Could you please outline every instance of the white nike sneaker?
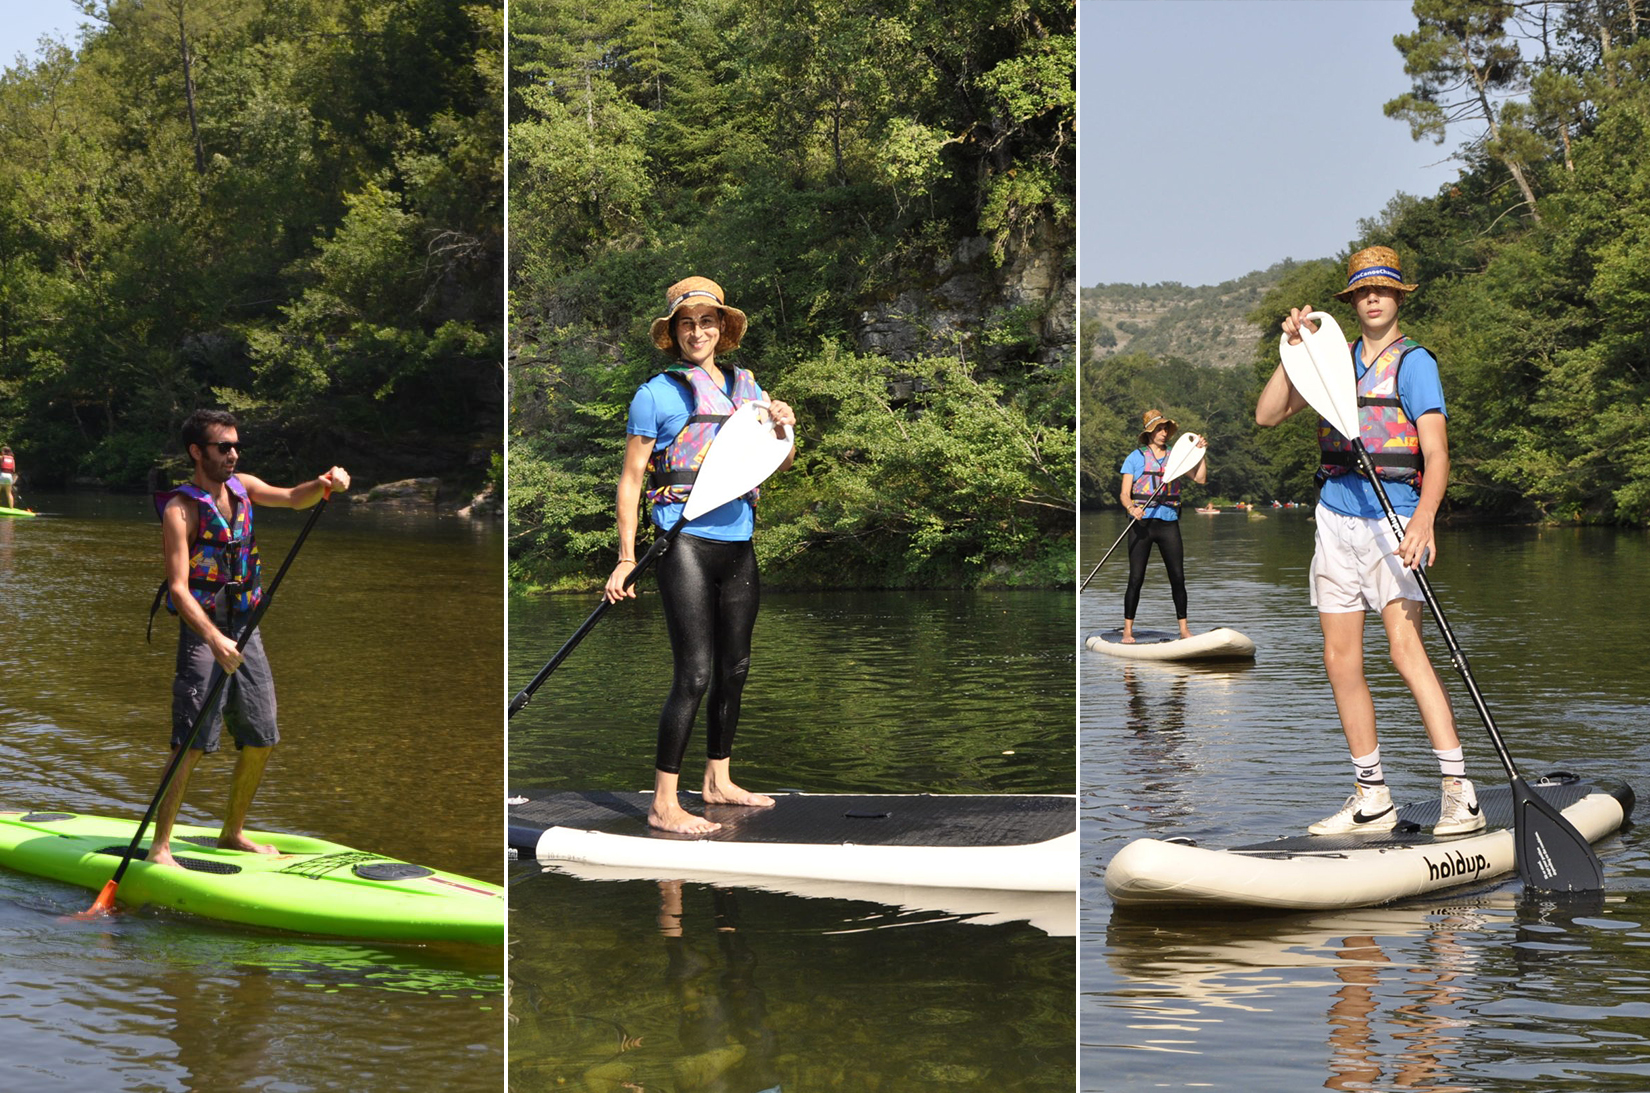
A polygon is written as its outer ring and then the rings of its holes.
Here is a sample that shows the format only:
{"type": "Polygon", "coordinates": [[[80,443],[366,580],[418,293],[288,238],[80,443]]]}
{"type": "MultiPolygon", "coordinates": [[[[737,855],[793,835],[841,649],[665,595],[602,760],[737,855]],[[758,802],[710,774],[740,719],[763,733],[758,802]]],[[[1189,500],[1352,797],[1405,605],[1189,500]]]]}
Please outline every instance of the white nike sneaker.
{"type": "Polygon", "coordinates": [[[1476,798],[1473,784],[1468,779],[1445,776],[1442,780],[1442,795],[1439,820],[1432,832],[1440,836],[1471,832],[1484,828],[1486,822],[1476,798]]]}
{"type": "Polygon", "coordinates": [[[1382,832],[1391,830],[1397,823],[1396,808],[1393,803],[1387,786],[1381,785],[1368,787],[1358,784],[1353,795],[1349,796],[1341,809],[1334,814],[1309,826],[1308,831],[1314,835],[1329,835],[1368,832],[1382,832]]]}

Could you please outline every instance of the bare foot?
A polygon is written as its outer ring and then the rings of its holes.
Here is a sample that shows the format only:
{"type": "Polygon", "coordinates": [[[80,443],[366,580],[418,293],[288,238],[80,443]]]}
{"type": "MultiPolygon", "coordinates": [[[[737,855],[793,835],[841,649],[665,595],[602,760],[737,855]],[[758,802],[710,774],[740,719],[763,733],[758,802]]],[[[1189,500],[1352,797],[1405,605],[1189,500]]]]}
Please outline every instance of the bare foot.
{"type": "Polygon", "coordinates": [[[695,835],[712,833],[720,828],[720,824],[693,814],[679,807],[667,807],[661,810],[657,805],[649,810],[648,821],[649,826],[661,831],[695,835]]]}
{"type": "Polygon", "coordinates": [[[707,782],[702,791],[703,800],[708,804],[745,806],[752,807],[772,807],[775,803],[773,798],[763,794],[747,791],[730,782],[724,783],[718,787],[714,787],[707,782]]]}
{"type": "Polygon", "coordinates": [[[168,848],[162,848],[158,849],[151,847],[147,854],[145,859],[149,864],[173,867],[179,867],[178,863],[168,848]]]}
{"type": "Polygon", "coordinates": [[[281,852],[274,845],[255,843],[247,839],[242,835],[231,837],[221,837],[218,841],[218,848],[267,855],[277,855],[281,852]]]}
{"type": "Polygon", "coordinates": [[[1124,633],[1120,640],[1120,644],[1132,644],[1136,643],[1132,633],[1124,633]]]}
{"type": "Polygon", "coordinates": [[[1180,628],[1180,637],[1183,639],[1188,639],[1193,636],[1190,631],[1188,626],[1182,624],[1180,628]]]}

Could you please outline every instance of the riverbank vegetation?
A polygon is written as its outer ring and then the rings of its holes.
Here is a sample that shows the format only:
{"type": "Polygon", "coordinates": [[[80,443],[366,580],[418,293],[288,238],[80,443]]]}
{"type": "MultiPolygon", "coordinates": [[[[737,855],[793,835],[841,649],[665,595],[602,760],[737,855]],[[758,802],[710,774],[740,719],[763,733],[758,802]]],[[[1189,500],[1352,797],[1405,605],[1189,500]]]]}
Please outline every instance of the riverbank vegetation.
{"type": "Polygon", "coordinates": [[[169,0],[86,0],[87,25],[76,47],[50,43],[0,76],[0,433],[33,483],[140,487],[177,459],[176,426],[197,405],[225,406],[242,416],[250,466],[278,481],[343,462],[362,483],[417,474],[453,475],[475,486],[492,472],[502,434],[502,4],[486,0],[462,6],[442,0],[169,0]]]}
{"type": "Polygon", "coordinates": [[[591,587],[616,561],[613,504],[628,402],[638,385],[668,363],[646,337],[667,285],[690,273],[714,278],[751,320],[741,348],[725,356],[799,410],[797,467],[764,486],[756,542],[767,582],[795,586],[870,587],[1056,583],[1070,580],[1075,501],[1071,254],[1074,212],[1074,11],[1061,0],[977,0],[939,7],[916,0],[879,0],[850,10],[821,0],[618,0],[598,6],[551,0],[511,3],[510,483],[511,575],[520,587],[591,587]]]}
{"type": "MultiPolygon", "coordinates": [[[[1416,138],[1465,137],[1460,179],[1428,198],[1401,195],[1363,222],[1347,253],[1378,243],[1397,248],[1407,278],[1422,285],[1404,305],[1401,327],[1438,356],[1450,412],[1451,470],[1449,505],[1454,513],[1488,518],[1650,525],[1650,210],[1650,15],[1639,2],[1490,4],[1479,0],[1416,0],[1417,31],[1396,41],[1414,90],[1387,105],[1388,115],[1409,123],[1416,138]]],[[[1116,470],[1132,441],[1141,407],[1158,406],[1216,444],[1212,492],[1248,500],[1309,499],[1316,450],[1306,413],[1275,431],[1253,427],[1253,398],[1277,364],[1277,326],[1291,305],[1311,303],[1335,314],[1345,330],[1357,330],[1350,308],[1329,296],[1345,284],[1345,256],[1290,267],[1249,317],[1258,329],[1252,373],[1236,384],[1167,358],[1090,357],[1083,376],[1084,500],[1115,504],[1116,470]]]]}

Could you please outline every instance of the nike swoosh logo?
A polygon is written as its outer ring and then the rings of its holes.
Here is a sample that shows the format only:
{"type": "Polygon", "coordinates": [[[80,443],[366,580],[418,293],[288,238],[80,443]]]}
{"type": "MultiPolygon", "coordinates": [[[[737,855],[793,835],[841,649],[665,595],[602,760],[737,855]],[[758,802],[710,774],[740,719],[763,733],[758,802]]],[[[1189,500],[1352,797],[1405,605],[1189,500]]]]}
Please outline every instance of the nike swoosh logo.
{"type": "Polygon", "coordinates": [[[1381,818],[1392,812],[1392,807],[1372,815],[1366,815],[1360,812],[1355,812],[1353,816],[1354,823],[1361,824],[1368,823],[1381,818]]]}

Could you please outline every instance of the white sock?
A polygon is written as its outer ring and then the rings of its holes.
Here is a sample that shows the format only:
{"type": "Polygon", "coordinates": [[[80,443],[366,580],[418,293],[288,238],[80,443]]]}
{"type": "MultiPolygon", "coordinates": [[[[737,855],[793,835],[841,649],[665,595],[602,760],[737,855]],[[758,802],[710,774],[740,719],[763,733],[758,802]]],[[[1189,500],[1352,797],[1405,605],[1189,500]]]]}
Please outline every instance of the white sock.
{"type": "Polygon", "coordinates": [[[1382,765],[1379,745],[1370,754],[1361,757],[1353,755],[1352,760],[1355,770],[1355,780],[1359,785],[1369,787],[1385,785],[1384,772],[1382,765]]]}
{"type": "Polygon", "coordinates": [[[1465,776],[1465,769],[1463,749],[1459,745],[1454,748],[1442,750],[1438,749],[1431,749],[1438,760],[1441,776],[1461,778],[1465,776]]]}

